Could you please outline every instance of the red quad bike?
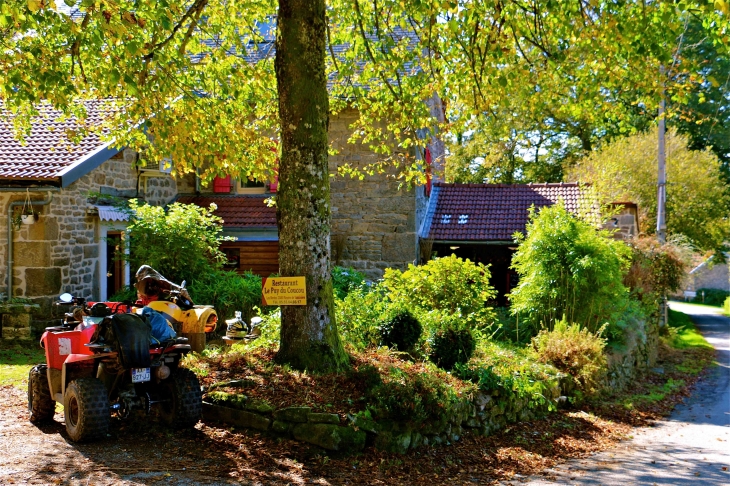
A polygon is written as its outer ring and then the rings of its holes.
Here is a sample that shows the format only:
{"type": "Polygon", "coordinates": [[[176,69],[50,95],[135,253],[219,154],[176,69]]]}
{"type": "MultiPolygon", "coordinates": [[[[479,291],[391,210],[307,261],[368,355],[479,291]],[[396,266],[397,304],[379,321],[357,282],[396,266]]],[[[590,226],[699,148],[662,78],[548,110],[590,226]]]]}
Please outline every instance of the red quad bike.
{"type": "Polygon", "coordinates": [[[37,365],[30,370],[28,385],[28,405],[32,424],[52,421],[56,402],[63,404],[66,427],[69,437],[76,442],[97,440],[106,437],[112,412],[124,419],[135,409],[149,413],[155,405],[162,421],[175,428],[193,427],[199,419],[202,411],[202,395],[199,380],[193,372],[180,366],[180,359],[191,350],[186,338],[176,338],[152,344],[150,324],[137,314],[127,313],[129,305],[96,303],[89,309],[84,300],[63,293],[58,304],[70,304],[76,306],[73,312],[66,314],[61,326],[47,328],[41,339],[41,346],[45,349],[46,364],[37,365]]]}

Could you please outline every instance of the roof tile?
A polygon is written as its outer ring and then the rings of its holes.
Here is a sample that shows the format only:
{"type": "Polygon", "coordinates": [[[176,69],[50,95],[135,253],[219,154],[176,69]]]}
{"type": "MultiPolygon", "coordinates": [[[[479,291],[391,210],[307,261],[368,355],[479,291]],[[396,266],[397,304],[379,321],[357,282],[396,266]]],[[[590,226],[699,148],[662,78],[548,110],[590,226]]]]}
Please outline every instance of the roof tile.
{"type": "Polygon", "coordinates": [[[194,204],[201,207],[209,207],[211,203],[215,203],[218,207],[213,213],[224,220],[223,228],[276,228],[276,208],[267,206],[263,201],[269,196],[231,195],[207,195],[203,196],[183,196],[177,199],[177,203],[194,204]]]}
{"type": "Polygon", "coordinates": [[[553,205],[562,199],[569,211],[576,213],[588,200],[584,190],[576,183],[514,185],[492,184],[456,184],[436,183],[435,208],[428,208],[432,214],[429,234],[424,236],[435,240],[466,241],[510,241],[515,232],[524,232],[529,218],[529,208],[533,205],[537,208],[553,205]],[[460,217],[468,214],[467,218],[460,217]]]}
{"type": "MultiPolygon", "coordinates": [[[[63,170],[100,148],[104,143],[98,135],[89,133],[76,145],[67,138],[68,131],[78,131],[81,125],[75,117],[61,119],[62,113],[45,103],[38,107],[39,115],[32,120],[32,128],[24,143],[15,138],[12,127],[14,115],[0,103],[0,178],[21,179],[50,179],[58,177],[63,170]]],[[[90,100],[84,102],[87,113],[86,124],[95,125],[100,123],[114,108],[115,103],[108,100],[90,100]]]]}

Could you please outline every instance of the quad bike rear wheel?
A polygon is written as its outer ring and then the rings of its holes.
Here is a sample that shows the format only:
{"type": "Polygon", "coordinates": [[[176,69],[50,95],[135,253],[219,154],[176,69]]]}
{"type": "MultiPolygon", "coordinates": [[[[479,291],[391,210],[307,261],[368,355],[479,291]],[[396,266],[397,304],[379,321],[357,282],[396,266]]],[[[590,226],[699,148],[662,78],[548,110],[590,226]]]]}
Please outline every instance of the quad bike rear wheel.
{"type": "Polygon", "coordinates": [[[185,368],[178,368],[170,377],[161,383],[163,398],[160,410],[160,418],[168,425],[174,428],[184,428],[194,426],[198,421],[202,413],[202,394],[199,380],[193,372],[185,368]]]}
{"type": "Polygon", "coordinates": [[[28,385],[28,407],[30,415],[30,422],[34,424],[38,424],[51,421],[53,418],[55,410],[55,402],[51,396],[47,375],[47,365],[41,364],[33,367],[29,372],[28,385]]]}
{"type": "Polygon", "coordinates": [[[103,383],[96,378],[87,377],[76,379],[68,384],[64,399],[64,412],[66,424],[66,429],[71,439],[75,442],[94,441],[105,437],[108,431],[110,419],[110,409],[107,391],[103,383]]]}

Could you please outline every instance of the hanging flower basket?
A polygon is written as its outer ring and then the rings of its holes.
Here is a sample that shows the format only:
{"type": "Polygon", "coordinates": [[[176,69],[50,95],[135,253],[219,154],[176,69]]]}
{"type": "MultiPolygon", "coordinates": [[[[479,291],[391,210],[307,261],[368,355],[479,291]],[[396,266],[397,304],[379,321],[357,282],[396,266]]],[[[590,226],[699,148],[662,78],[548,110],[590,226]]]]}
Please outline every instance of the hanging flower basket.
{"type": "Polygon", "coordinates": [[[35,223],[38,219],[38,215],[36,214],[24,214],[22,215],[21,216],[21,220],[23,224],[28,225],[35,223]]]}

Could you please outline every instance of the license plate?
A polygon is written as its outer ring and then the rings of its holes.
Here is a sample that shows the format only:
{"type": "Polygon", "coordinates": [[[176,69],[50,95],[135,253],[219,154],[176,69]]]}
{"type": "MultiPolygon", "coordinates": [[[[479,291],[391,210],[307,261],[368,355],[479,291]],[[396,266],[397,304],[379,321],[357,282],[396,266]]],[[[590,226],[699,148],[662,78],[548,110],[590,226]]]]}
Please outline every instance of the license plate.
{"type": "Polygon", "coordinates": [[[132,371],[132,382],[137,383],[150,381],[150,368],[134,368],[130,371],[132,371]]]}

